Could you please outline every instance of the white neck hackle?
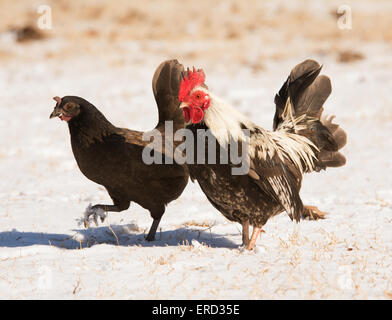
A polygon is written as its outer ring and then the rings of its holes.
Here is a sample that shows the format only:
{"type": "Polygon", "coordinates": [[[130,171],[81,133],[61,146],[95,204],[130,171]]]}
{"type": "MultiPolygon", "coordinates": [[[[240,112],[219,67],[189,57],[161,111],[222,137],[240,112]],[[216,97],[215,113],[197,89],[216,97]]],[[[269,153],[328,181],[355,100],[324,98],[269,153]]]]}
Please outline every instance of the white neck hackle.
{"type": "Polygon", "coordinates": [[[224,146],[230,143],[231,139],[235,141],[245,141],[245,136],[241,126],[242,123],[247,129],[251,129],[256,125],[244,115],[218,97],[213,94],[203,87],[199,87],[195,89],[209,94],[210,100],[210,107],[204,111],[204,116],[203,120],[206,125],[211,131],[211,132],[216,138],[220,145],[224,146]]]}

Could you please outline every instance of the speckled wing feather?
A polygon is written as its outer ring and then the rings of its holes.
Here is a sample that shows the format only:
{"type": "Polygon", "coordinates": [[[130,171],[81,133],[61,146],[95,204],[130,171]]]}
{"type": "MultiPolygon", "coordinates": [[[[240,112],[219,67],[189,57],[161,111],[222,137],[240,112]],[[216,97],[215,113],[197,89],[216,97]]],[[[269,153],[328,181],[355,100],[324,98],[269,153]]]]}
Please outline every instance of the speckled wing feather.
{"type": "Polygon", "coordinates": [[[152,87],[159,113],[159,121],[157,127],[164,125],[165,121],[173,120],[174,124],[174,130],[182,128],[185,126],[184,118],[180,109],[178,108],[179,104],[178,95],[182,72],[184,71],[184,67],[175,59],[173,60],[168,60],[161,63],[155,71],[152,82],[152,87]]]}
{"type": "Polygon", "coordinates": [[[251,158],[251,170],[252,174],[248,174],[262,190],[273,199],[282,205],[291,219],[294,218],[297,222],[300,220],[303,209],[303,204],[300,198],[297,178],[287,165],[281,162],[279,158],[275,157],[272,159],[270,158],[264,159],[257,157],[251,158]]]}

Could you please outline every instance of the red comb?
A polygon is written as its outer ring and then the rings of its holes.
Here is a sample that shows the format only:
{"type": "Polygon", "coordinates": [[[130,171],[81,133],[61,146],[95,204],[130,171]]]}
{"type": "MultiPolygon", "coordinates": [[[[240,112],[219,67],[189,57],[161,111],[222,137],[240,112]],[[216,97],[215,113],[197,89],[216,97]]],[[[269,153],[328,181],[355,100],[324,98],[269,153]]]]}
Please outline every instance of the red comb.
{"type": "Polygon", "coordinates": [[[203,70],[201,69],[195,70],[194,66],[192,71],[190,71],[188,67],[187,72],[187,74],[182,78],[179,89],[179,93],[178,98],[180,102],[184,101],[187,96],[188,96],[192,89],[200,85],[204,84],[205,80],[205,75],[203,70]]]}

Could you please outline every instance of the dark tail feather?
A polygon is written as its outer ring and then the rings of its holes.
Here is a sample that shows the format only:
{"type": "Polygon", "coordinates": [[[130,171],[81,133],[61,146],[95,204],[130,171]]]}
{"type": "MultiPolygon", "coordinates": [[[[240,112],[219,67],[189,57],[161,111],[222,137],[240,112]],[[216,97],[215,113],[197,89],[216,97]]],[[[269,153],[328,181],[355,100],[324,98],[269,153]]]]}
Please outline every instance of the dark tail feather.
{"type": "Polygon", "coordinates": [[[321,151],[318,156],[318,164],[315,169],[315,171],[320,171],[321,169],[325,169],[328,167],[340,167],[346,164],[346,159],[340,152],[322,151],[321,151]]]}
{"type": "Polygon", "coordinates": [[[318,157],[318,167],[315,169],[318,170],[324,169],[327,167],[339,167],[345,165],[347,159],[338,151],[346,145],[347,141],[347,135],[345,131],[341,128],[340,128],[338,124],[332,123],[332,121],[336,116],[331,116],[328,120],[328,117],[323,115],[321,119],[321,123],[330,131],[335,142],[337,147],[337,151],[329,151],[324,149],[319,152],[318,157]]]}
{"type": "Polygon", "coordinates": [[[337,145],[338,150],[342,148],[346,145],[347,141],[347,135],[345,131],[341,128],[340,128],[338,124],[332,123],[332,122],[335,117],[335,115],[334,115],[329,118],[325,115],[324,114],[321,118],[321,122],[331,133],[337,145]]]}
{"type": "Polygon", "coordinates": [[[315,170],[318,171],[327,167],[338,167],[344,165],[346,160],[342,154],[338,152],[347,142],[347,136],[344,130],[339,127],[339,125],[332,123],[334,116],[328,119],[326,116],[322,116],[323,110],[323,105],[329,96],[332,90],[330,80],[327,76],[319,75],[321,68],[320,64],[313,60],[307,60],[295,66],[275,98],[276,110],[273,125],[274,130],[279,130],[282,124],[289,122],[293,119],[304,118],[296,124],[293,124],[293,130],[298,134],[305,136],[315,144],[319,150],[317,158],[315,170]],[[301,129],[296,129],[296,125],[300,125],[301,129]]]}
{"type": "Polygon", "coordinates": [[[331,92],[331,86],[329,78],[325,76],[318,77],[322,67],[315,60],[306,60],[294,68],[285,82],[275,97],[276,112],[274,119],[274,131],[278,128],[279,124],[284,121],[283,116],[287,100],[289,97],[294,108],[294,112],[296,117],[306,113],[312,115],[320,117],[322,110],[322,105],[328,97],[331,92]]]}

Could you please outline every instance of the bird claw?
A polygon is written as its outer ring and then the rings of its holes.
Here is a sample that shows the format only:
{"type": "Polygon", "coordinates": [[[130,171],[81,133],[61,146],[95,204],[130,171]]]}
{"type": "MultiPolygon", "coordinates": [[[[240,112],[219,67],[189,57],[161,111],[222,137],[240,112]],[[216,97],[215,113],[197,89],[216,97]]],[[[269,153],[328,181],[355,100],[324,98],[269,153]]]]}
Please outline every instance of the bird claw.
{"type": "Polygon", "coordinates": [[[244,254],[242,255],[257,253],[258,251],[258,250],[256,246],[256,245],[251,249],[250,250],[248,245],[240,245],[238,249],[240,254],[244,254]]]}
{"type": "Polygon", "coordinates": [[[323,212],[316,207],[315,206],[311,206],[307,205],[309,206],[304,206],[304,210],[302,216],[303,219],[314,220],[325,219],[327,214],[324,212],[323,212]]]}
{"type": "Polygon", "coordinates": [[[239,246],[238,249],[241,254],[245,253],[246,252],[246,248],[247,246],[243,244],[239,246]]]}
{"type": "Polygon", "coordinates": [[[106,214],[104,210],[100,208],[95,208],[89,204],[84,213],[83,223],[85,228],[89,228],[90,226],[90,222],[94,222],[97,227],[98,225],[98,216],[100,219],[103,223],[106,217],[106,214]]]}

